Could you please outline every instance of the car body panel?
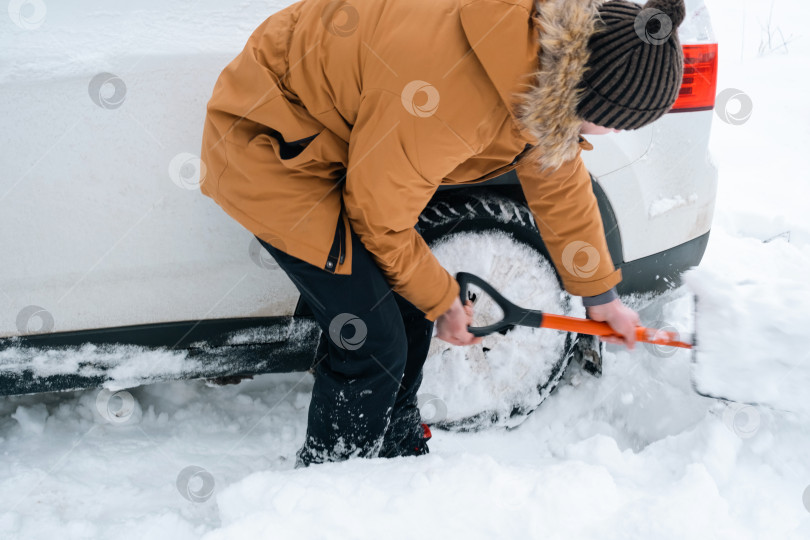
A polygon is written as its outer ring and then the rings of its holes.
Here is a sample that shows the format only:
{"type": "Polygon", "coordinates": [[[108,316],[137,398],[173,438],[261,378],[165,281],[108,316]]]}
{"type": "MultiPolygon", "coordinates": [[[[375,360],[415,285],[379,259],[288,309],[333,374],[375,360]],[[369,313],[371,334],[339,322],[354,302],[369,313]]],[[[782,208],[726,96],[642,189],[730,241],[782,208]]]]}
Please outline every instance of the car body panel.
{"type": "MultiPolygon", "coordinates": [[[[137,70],[126,76],[127,98],[121,107],[108,110],[95,105],[88,96],[88,77],[71,77],[47,82],[0,84],[0,103],[14,105],[4,107],[4,126],[15,134],[3,158],[3,175],[0,181],[0,244],[10,257],[0,257],[0,290],[4,291],[6,310],[0,321],[0,337],[19,334],[17,315],[28,305],[42,306],[53,318],[52,332],[191,319],[248,316],[292,315],[299,294],[280,269],[262,264],[258,242],[195,187],[177,185],[169,170],[172,160],[187,154],[187,166],[194,166],[193,156],[199,152],[202,117],[209,92],[226,57],[193,59],[178,57],[140,60],[137,70]]],[[[39,324],[33,320],[29,330],[36,332],[39,324]]]]}
{"type": "MultiPolygon", "coordinates": [[[[708,147],[713,111],[671,113],[649,126],[653,134],[652,143],[644,155],[627,166],[602,175],[594,173],[599,168],[591,165],[592,156],[585,156],[585,163],[604,191],[613,208],[622,240],[622,261],[632,261],[675,247],[705,234],[710,230],[716,197],[718,173],[708,151],[708,147]]],[[[613,138],[619,146],[624,133],[600,136],[603,140],[613,138]]],[[[603,151],[601,141],[594,141],[594,153],[603,151]]]]}

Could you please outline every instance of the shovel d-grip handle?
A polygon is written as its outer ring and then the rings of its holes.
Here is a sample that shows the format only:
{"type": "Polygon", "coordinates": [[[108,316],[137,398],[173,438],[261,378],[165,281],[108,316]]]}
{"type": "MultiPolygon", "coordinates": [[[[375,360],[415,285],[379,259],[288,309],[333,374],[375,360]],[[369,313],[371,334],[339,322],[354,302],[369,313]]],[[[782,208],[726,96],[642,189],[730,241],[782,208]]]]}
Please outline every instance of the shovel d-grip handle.
{"type": "MultiPolygon", "coordinates": [[[[481,327],[468,327],[468,331],[478,338],[515,326],[539,327],[604,337],[621,337],[607,323],[561,315],[547,314],[537,310],[529,310],[516,305],[508,300],[486,281],[476,275],[464,272],[460,272],[455,275],[460,287],[460,296],[463,305],[468,299],[469,285],[475,285],[490,296],[503,311],[503,318],[499,321],[490,325],[481,327]]],[[[637,341],[654,344],[687,348],[692,348],[692,344],[682,340],[676,332],[638,326],[635,329],[637,341]]]]}
{"type": "Polygon", "coordinates": [[[530,310],[519,307],[508,300],[486,281],[476,275],[464,272],[460,272],[455,275],[460,287],[460,295],[462,304],[467,302],[469,285],[474,285],[478,287],[490,296],[502,310],[504,316],[500,321],[490,325],[481,327],[468,327],[468,331],[477,337],[481,337],[510,328],[515,325],[534,327],[542,327],[544,315],[543,311],[530,310]]]}

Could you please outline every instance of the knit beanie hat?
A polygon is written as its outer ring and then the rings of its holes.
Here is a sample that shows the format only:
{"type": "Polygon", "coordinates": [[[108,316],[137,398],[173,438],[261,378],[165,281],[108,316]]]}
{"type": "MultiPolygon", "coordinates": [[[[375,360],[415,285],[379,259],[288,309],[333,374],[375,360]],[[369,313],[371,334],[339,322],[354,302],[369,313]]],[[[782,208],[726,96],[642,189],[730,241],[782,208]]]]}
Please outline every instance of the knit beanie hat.
{"type": "Polygon", "coordinates": [[[669,111],[679,95],[683,77],[683,54],[676,30],[685,17],[684,0],[650,0],[643,6],[624,0],[612,0],[598,6],[599,19],[588,43],[589,56],[584,75],[579,86],[580,96],[576,113],[585,120],[603,127],[627,130],[638,129],[656,120],[669,111]]]}

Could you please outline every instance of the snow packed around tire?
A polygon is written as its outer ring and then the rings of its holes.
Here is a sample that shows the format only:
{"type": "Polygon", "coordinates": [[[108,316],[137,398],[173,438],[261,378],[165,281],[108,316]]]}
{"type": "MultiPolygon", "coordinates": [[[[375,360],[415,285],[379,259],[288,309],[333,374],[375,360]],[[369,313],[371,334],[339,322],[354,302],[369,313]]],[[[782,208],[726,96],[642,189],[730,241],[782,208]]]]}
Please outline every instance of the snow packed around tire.
{"type": "MultiPolygon", "coordinates": [[[[458,421],[485,411],[491,411],[504,420],[499,423],[507,426],[510,412],[515,408],[534,410],[545,396],[538,392],[538,388],[549,381],[565,350],[565,333],[516,326],[505,335],[498,333],[485,337],[481,345],[461,348],[451,346],[437,339],[433,341],[425,368],[421,393],[439,397],[443,401],[442,420],[448,422],[458,421]]],[[[461,271],[471,272],[485,279],[508,298],[527,307],[562,314],[569,303],[566,293],[560,288],[550,263],[535,250],[501,231],[450,234],[431,248],[445,268],[452,274],[461,271]]],[[[485,303],[486,299],[477,291],[474,325],[483,326],[501,317],[500,310],[491,302],[485,303]]]]}

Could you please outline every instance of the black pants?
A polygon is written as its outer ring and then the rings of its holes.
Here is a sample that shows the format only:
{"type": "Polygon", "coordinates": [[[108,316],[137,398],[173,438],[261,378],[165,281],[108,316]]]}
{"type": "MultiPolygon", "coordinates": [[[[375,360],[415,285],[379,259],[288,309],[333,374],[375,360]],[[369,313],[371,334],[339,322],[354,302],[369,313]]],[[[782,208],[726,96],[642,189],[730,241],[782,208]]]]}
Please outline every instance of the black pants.
{"type": "Polygon", "coordinates": [[[342,460],[353,456],[368,457],[406,455],[413,452],[414,442],[423,437],[417,397],[434,324],[425,318],[423,313],[391,289],[378,267],[357,236],[352,232],[352,272],[349,276],[333,274],[289,255],[258,239],[290,278],[313,311],[322,333],[316,359],[314,384],[305,442],[298,454],[298,465],[342,460]]]}

